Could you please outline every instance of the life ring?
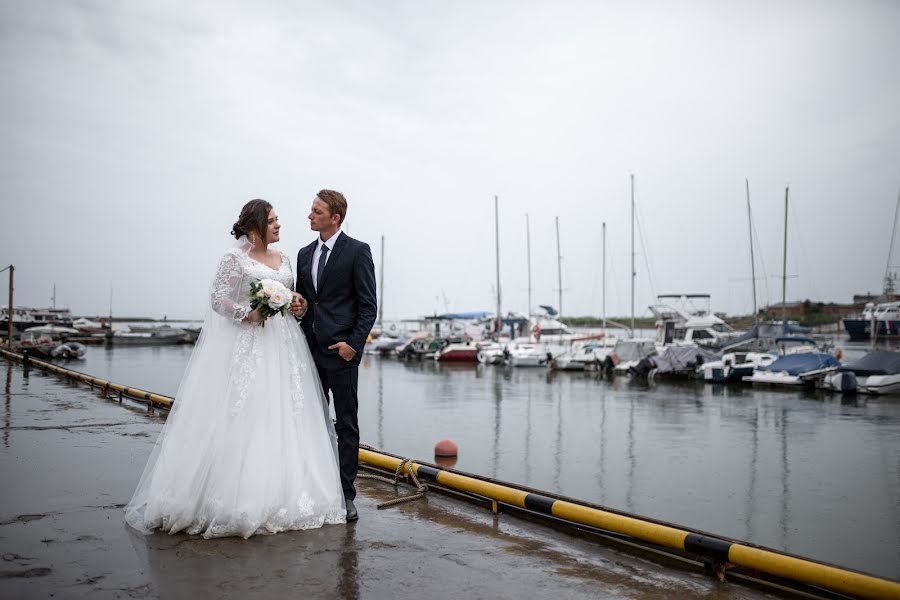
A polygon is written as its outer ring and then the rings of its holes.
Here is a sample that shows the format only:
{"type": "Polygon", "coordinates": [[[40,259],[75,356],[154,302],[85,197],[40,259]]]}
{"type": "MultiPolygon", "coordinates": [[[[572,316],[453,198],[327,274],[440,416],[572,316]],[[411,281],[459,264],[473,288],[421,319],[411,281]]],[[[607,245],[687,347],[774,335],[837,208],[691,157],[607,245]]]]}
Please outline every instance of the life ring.
{"type": "Polygon", "coordinates": [[[540,325],[536,324],[532,327],[531,331],[533,335],[538,336],[541,334],[541,330],[540,325]]]}

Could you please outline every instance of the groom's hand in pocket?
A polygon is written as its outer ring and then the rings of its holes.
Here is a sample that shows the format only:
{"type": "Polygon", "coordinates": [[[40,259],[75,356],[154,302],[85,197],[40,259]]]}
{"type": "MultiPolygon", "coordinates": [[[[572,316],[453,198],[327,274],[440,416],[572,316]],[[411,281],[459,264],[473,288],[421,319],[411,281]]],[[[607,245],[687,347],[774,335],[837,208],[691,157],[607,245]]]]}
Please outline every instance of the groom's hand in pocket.
{"type": "Polygon", "coordinates": [[[337,349],[339,355],[343,360],[348,361],[352,360],[356,353],[354,349],[345,342],[341,341],[333,344],[327,348],[330,350],[337,349]]]}

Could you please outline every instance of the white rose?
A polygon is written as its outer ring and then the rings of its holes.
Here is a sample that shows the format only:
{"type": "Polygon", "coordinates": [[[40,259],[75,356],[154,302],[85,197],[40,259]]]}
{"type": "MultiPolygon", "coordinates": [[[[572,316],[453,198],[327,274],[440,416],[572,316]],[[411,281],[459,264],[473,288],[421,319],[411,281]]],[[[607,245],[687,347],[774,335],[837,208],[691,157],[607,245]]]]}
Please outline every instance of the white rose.
{"type": "Polygon", "coordinates": [[[290,296],[286,294],[284,294],[282,290],[276,290],[269,296],[268,306],[274,310],[277,310],[284,306],[287,303],[290,296]]]}
{"type": "Polygon", "coordinates": [[[267,297],[271,298],[272,294],[276,292],[279,287],[283,287],[280,283],[271,279],[264,279],[260,282],[262,286],[262,291],[267,297]]]}

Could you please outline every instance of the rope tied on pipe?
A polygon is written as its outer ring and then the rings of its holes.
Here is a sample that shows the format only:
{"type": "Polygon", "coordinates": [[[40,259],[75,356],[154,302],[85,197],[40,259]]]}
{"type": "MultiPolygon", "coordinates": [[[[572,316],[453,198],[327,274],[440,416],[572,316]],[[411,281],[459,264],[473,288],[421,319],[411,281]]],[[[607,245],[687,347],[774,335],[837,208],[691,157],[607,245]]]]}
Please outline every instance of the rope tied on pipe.
{"type": "Polygon", "coordinates": [[[416,493],[387,501],[377,505],[377,509],[381,509],[424,498],[428,490],[428,485],[420,483],[413,466],[413,460],[407,458],[401,460],[395,471],[393,481],[377,475],[363,473],[356,476],[359,478],[376,480],[391,484],[396,488],[399,484],[401,473],[406,472],[405,477],[412,480],[417,489],[416,493]]]}

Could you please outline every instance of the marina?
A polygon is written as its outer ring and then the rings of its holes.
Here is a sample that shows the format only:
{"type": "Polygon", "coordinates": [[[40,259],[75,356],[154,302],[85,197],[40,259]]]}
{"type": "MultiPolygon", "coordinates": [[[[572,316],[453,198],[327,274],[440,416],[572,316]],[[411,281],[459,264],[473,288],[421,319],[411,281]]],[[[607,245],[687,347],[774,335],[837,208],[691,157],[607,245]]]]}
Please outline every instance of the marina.
{"type": "MultiPolygon", "coordinates": [[[[810,388],[781,390],[767,387],[712,385],[695,380],[640,383],[623,376],[609,380],[593,372],[564,373],[542,370],[366,357],[360,369],[360,418],[363,442],[406,456],[429,457],[436,440],[449,437],[460,445],[457,468],[717,533],[895,579],[900,578],[900,531],[895,520],[900,506],[900,481],[894,468],[900,459],[900,405],[893,396],[841,396],[810,388]]],[[[99,377],[174,396],[191,347],[185,346],[152,348],[91,348],[78,369],[99,377]]],[[[866,355],[866,347],[847,347],[849,357],[866,355]]]]}
{"type": "Polygon", "coordinates": [[[765,3],[566,2],[490,3],[59,3],[40,1],[0,4],[0,70],[4,84],[3,235],[0,239],[0,598],[61,598],[592,599],[706,598],[716,600],[900,598],[900,148],[899,3],[880,0],[765,3]]]}

